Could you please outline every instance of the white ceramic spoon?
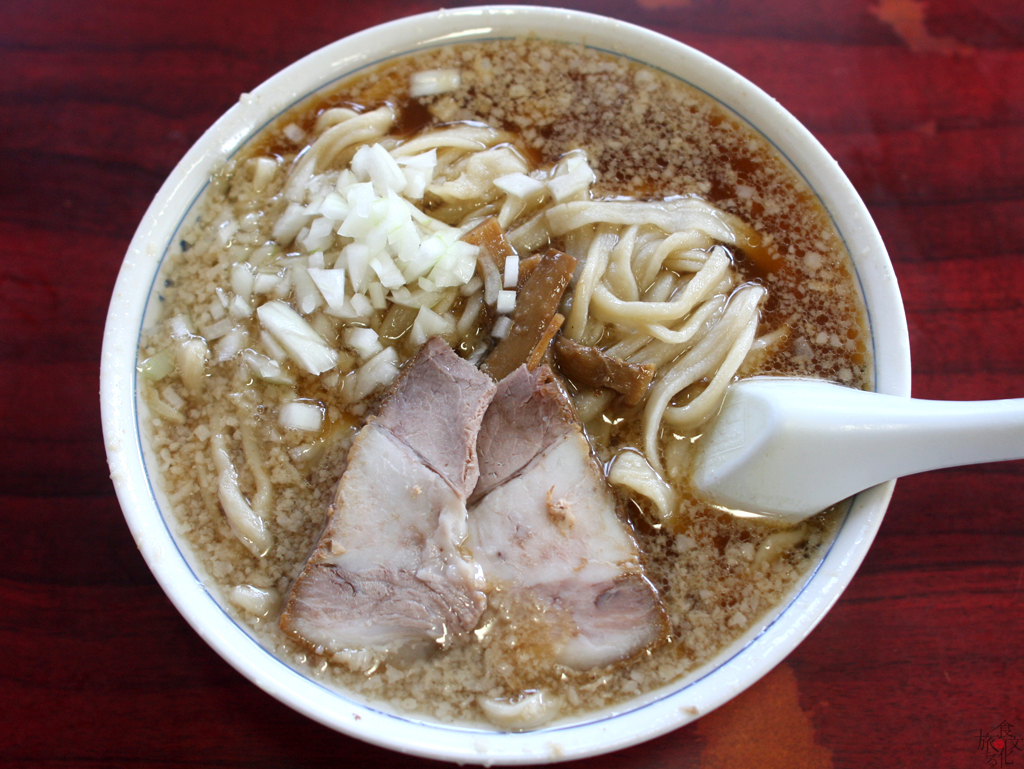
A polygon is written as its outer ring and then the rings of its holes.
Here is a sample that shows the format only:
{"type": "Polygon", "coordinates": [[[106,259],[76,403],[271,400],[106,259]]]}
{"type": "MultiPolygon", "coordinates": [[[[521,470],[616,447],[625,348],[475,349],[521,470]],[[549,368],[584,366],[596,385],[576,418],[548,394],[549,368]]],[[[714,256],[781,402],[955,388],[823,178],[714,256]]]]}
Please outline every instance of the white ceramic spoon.
{"type": "Polygon", "coordinates": [[[946,467],[1024,458],[1024,399],[969,402],[928,401],[866,392],[819,381],[788,378],[765,377],[739,381],[728,389],[722,411],[699,442],[691,481],[697,492],[714,505],[733,510],[761,513],[793,522],[802,520],[860,491],[893,478],[946,467]]]}

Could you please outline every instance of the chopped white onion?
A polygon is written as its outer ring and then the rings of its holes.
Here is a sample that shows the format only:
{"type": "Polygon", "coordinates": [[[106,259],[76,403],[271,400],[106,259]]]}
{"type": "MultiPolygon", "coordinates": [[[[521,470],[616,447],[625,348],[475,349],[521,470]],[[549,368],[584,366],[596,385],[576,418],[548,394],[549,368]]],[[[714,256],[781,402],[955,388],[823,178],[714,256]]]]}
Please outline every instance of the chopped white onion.
{"type": "Polygon", "coordinates": [[[356,351],[364,362],[378,353],[383,349],[376,331],[371,328],[357,327],[348,327],[343,334],[343,340],[345,345],[356,351]]]}
{"type": "Polygon", "coordinates": [[[272,336],[302,368],[312,374],[316,375],[336,367],[338,360],[337,354],[326,342],[302,317],[286,304],[277,300],[272,300],[257,308],[257,314],[264,327],[272,336]]]}
{"type": "Polygon", "coordinates": [[[302,229],[311,221],[312,217],[303,206],[297,203],[290,203],[286,209],[275,223],[272,232],[273,238],[279,245],[286,246],[291,244],[302,229]]]}
{"type": "Polygon", "coordinates": [[[232,297],[229,309],[230,316],[236,320],[240,320],[251,316],[253,311],[252,306],[243,298],[237,295],[232,297]]]}
{"type": "Polygon", "coordinates": [[[175,339],[185,339],[193,335],[191,322],[185,315],[178,315],[171,318],[168,322],[171,336],[175,339]]]}
{"type": "Polygon", "coordinates": [[[350,301],[357,318],[366,319],[370,317],[373,313],[373,307],[371,303],[364,294],[354,294],[350,301]]]}
{"type": "Polygon", "coordinates": [[[308,315],[312,313],[324,303],[323,298],[307,269],[300,264],[294,264],[289,268],[295,292],[296,302],[301,313],[308,315]]]}
{"type": "Polygon", "coordinates": [[[260,157],[255,160],[253,176],[253,188],[255,192],[260,193],[270,184],[276,174],[277,168],[277,163],[273,158],[267,157],[260,157]]]}
{"type": "Polygon", "coordinates": [[[373,203],[377,200],[372,183],[366,182],[349,185],[345,192],[350,211],[338,229],[338,234],[347,237],[364,238],[374,224],[373,217],[373,203]]]}
{"type": "Polygon", "coordinates": [[[138,367],[139,373],[152,381],[159,381],[174,371],[174,361],[169,351],[165,349],[146,359],[141,362],[138,367]]]}
{"type": "Polygon", "coordinates": [[[355,242],[346,246],[342,251],[339,261],[347,270],[353,291],[364,292],[368,276],[370,253],[365,243],[355,242]]]}
{"type": "Polygon", "coordinates": [[[259,273],[254,277],[253,288],[253,292],[257,294],[266,294],[274,292],[282,280],[282,276],[275,273],[259,273]]]}
{"type": "Polygon", "coordinates": [[[427,276],[439,287],[459,286],[469,281],[472,277],[475,271],[479,248],[462,240],[457,240],[450,243],[444,253],[427,276]]]}
{"type": "Polygon", "coordinates": [[[514,172],[494,179],[494,185],[508,194],[518,198],[523,199],[536,195],[545,189],[545,183],[519,172],[514,172]]]}
{"type": "Polygon", "coordinates": [[[336,191],[330,191],[320,206],[320,210],[324,217],[339,222],[343,220],[349,213],[349,205],[346,199],[336,191]]]}
{"type": "Polygon", "coordinates": [[[300,234],[296,240],[308,253],[328,249],[334,242],[335,230],[338,221],[324,216],[313,219],[304,235],[300,234]]]}
{"type": "Polygon", "coordinates": [[[387,310],[387,301],[384,286],[380,283],[373,282],[368,287],[368,293],[371,304],[375,310],[387,310]]]}
{"type": "Polygon", "coordinates": [[[406,280],[401,271],[398,269],[393,260],[386,252],[381,252],[370,259],[369,264],[378,277],[382,285],[387,288],[396,288],[405,284],[406,280]]]}
{"type": "Polygon", "coordinates": [[[290,123],[281,130],[287,138],[294,143],[298,144],[304,140],[306,136],[306,132],[294,123],[290,123]]]}
{"type": "Polygon", "coordinates": [[[403,192],[407,184],[406,176],[396,161],[381,144],[377,144],[362,146],[355,154],[350,165],[352,172],[363,181],[370,180],[377,195],[385,196],[389,190],[399,193],[403,192]]]}
{"type": "Polygon", "coordinates": [[[282,362],[286,360],[288,356],[286,351],[274,339],[265,329],[260,333],[260,342],[263,348],[268,354],[271,357],[278,362],[282,362]]]}
{"type": "Polygon", "coordinates": [[[506,315],[498,317],[493,325],[491,332],[492,337],[496,339],[504,339],[507,335],[512,325],[512,321],[510,317],[506,315]]]}
{"type": "Polygon", "coordinates": [[[203,327],[200,331],[202,336],[208,341],[213,341],[227,334],[234,326],[234,321],[230,318],[225,317],[213,323],[203,327]]]}
{"type": "Polygon", "coordinates": [[[242,358],[252,371],[255,376],[264,381],[275,384],[290,385],[294,383],[293,379],[282,367],[278,361],[250,350],[245,350],[242,354],[242,358]]]}
{"type": "Polygon", "coordinates": [[[508,315],[512,313],[515,307],[516,299],[516,292],[511,290],[499,290],[496,304],[496,312],[501,315],[508,315]]]}
{"type": "Polygon", "coordinates": [[[455,325],[450,317],[442,316],[427,307],[423,306],[419,310],[410,330],[410,340],[414,346],[422,346],[430,337],[448,334],[455,329],[455,325]]]}
{"type": "Polygon", "coordinates": [[[237,263],[232,266],[230,282],[232,290],[237,297],[242,297],[247,303],[250,299],[253,291],[255,280],[255,276],[251,266],[247,263],[237,263]]]}
{"type": "Polygon", "coordinates": [[[506,289],[515,289],[518,285],[520,260],[518,254],[513,253],[505,258],[503,287],[506,289]]]}
{"type": "MultiPolygon", "coordinates": [[[[219,297],[210,303],[209,310],[210,315],[212,316],[214,320],[219,320],[226,315],[225,308],[219,297]]],[[[222,293],[222,289],[218,287],[217,291],[222,293]]]]}
{"type": "Polygon", "coordinates": [[[345,269],[324,269],[311,267],[306,271],[328,305],[328,311],[333,312],[343,311],[348,306],[345,293],[345,269]]]}
{"type": "Polygon", "coordinates": [[[247,341],[248,337],[247,332],[243,328],[235,327],[230,330],[227,334],[220,338],[215,346],[215,362],[221,363],[233,357],[243,349],[247,341]]]}
{"type": "Polygon", "coordinates": [[[202,387],[206,373],[205,369],[209,351],[206,341],[200,337],[192,337],[181,340],[178,348],[177,361],[178,369],[182,380],[188,390],[193,393],[198,392],[202,387]]]}
{"type": "Polygon", "coordinates": [[[399,373],[399,364],[397,352],[392,346],[383,350],[358,369],[356,376],[356,381],[352,395],[354,401],[359,401],[379,389],[392,383],[399,373]]]}
{"type": "Polygon", "coordinates": [[[161,396],[168,405],[172,408],[179,411],[187,406],[187,402],[170,386],[166,386],[161,391],[161,396]]]}
{"type": "Polygon", "coordinates": [[[412,200],[421,200],[427,186],[433,181],[437,160],[436,149],[432,149],[428,152],[416,155],[398,158],[397,161],[406,177],[407,185],[403,195],[412,200]]]}
{"type": "Polygon", "coordinates": [[[547,186],[556,201],[562,202],[588,190],[590,186],[597,179],[582,152],[572,152],[563,161],[565,170],[549,180],[547,186]]]}
{"type": "Polygon", "coordinates": [[[232,219],[227,218],[218,223],[216,230],[218,239],[221,245],[226,247],[230,244],[233,237],[239,229],[238,223],[232,219]]]}
{"type": "Polygon", "coordinates": [[[315,404],[299,401],[295,401],[284,404],[279,410],[279,422],[283,428],[308,432],[318,432],[322,424],[323,416],[322,408],[315,404]]]}
{"type": "Polygon", "coordinates": [[[425,96],[436,95],[452,91],[460,87],[461,83],[461,74],[459,69],[436,69],[421,71],[413,74],[410,79],[409,94],[414,98],[425,96]]]}

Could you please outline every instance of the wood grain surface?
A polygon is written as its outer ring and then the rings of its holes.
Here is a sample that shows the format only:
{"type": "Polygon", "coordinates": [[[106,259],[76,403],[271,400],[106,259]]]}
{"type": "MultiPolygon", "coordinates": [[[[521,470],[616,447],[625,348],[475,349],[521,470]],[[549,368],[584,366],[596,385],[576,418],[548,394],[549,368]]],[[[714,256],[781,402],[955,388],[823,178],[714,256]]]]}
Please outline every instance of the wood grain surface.
{"type": "MultiPolygon", "coordinates": [[[[368,26],[439,6],[418,0],[310,0],[294,4],[247,0],[62,1],[4,0],[0,8],[0,555],[0,767],[397,767],[429,764],[337,735],[279,704],[229,668],[181,619],[150,575],[125,525],[108,477],[98,409],[98,366],[105,313],[117,272],[135,227],[163,180],[192,143],[240,95],[303,54],[368,26]]],[[[642,24],[701,49],[759,84],[799,118],[833,154],[866,201],[889,248],[907,307],[917,397],[969,399],[1024,397],[1024,3],[1013,0],[603,0],[564,4],[642,24]]],[[[1024,740],[986,754],[984,736],[1004,722],[1024,737],[1024,462],[1012,462],[931,473],[901,480],[880,534],[853,584],[823,622],[784,663],[743,695],[686,728],[613,755],[577,762],[586,767],[976,767],[1024,764],[1024,740]]]]}

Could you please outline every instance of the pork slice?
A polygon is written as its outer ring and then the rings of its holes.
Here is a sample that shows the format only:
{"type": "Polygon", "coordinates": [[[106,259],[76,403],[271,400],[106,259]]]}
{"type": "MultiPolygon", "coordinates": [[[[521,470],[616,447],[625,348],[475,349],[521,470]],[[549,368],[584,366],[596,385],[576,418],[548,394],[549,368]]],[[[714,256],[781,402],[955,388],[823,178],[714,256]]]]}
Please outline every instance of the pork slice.
{"type": "Polygon", "coordinates": [[[402,374],[383,404],[375,421],[413,449],[422,460],[442,476],[465,498],[478,482],[477,437],[482,419],[493,395],[495,386],[491,378],[460,358],[442,338],[434,337],[428,341],[402,374]]]}
{"type": "Polygon", "coordinates": [[[560,389],[548,386],[555,380],[539,368],[532,397],[523,401],[520,383],[498,392],[484,420],[480,437],[489,434],[491,420],[500,420],[506,438],[480,445],[481,485],[489,480],[488,469],[496,460],[489,455],[495,447],[507,451],[510,442],[518,439],[537,450],[520,467],[482,494],[473,493],[477,503],[470,508],[468,544],[475,560],[482,569],[489,588],[546,606],[551,627],[570,627],[570,633],[556,632],[550,636],[559,639],[552,651],[556,662],[581,670],[621,661],[665,640],[667,629],[666,613],[654,588],[645,578],[636,545],[618,510],[618,505],[577,421],[565,424],[564,415],[572,412],[560,389]],[[560,434],[549,441],[537,438],[537,426],[549,414],[559,414],[560,434]],[[502,414],[507,407],[522,417],[518,423],[509,423],[502,414]]]}
{"type": "Polygon", "coordinates": [[[566,433],[578,429],[576,417],[568,400],[550,369],[545,365],[530,372],[524,364],[499,383],[480,429],[478,439],[479,479],[470,499],[471,505],[491,490],[500,485],[519,472],[541,452],[566,433]]]}
{"type": "Polygon", "coordinates": [[[353,442],[320,538],[292,587],[279,622],[283,630],[305,645],[329,654],[351,651],[371,651],[374,657],[415,655],[447,644],[453,636],[473,630],[486,605],[481,572],[464,547],[467,531],[466,484],[477,477],[475,437],[495,385],[452,353],[450,357],[431,343],[412,361],[381,408],[380,416],[369,421],[353,442]],[[421,400],[430,399],[434,405],[425,407],[421,400]],[[418,421],[444,422],[425,426],[418,421]]]}

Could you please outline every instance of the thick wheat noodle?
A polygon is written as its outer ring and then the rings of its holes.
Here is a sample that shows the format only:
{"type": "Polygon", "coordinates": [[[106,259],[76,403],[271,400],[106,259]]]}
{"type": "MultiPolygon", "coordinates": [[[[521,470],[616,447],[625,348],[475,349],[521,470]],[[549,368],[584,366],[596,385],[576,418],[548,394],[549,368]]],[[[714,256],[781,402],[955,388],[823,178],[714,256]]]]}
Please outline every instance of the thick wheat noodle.
{"type": "Polygon", "coordinates": [[[789,327],[784,325],[774,330],[754,339],[750,349],[738,372],[741,376],[757,367],[764,358],[770,348],[778,344],[789,335],[789,327]]]}
{"type": "MultiPolygon", "coordinates": [[[[710,328],[700,341],[661,375],[651,388],[643,417],[643,433],[644,451],[653,467],[661,472],[662,468],[658,446],[659,429],[671,399],[684,389],[722,365],[728,357],[730,361],[738,355],[737,369],[749,349],[757,324],[757,309],[764,292],[761,287],[740,288],[734,295],[722,318],[710,328]],[[744,341],[750,336],[741,354],[737,340],[744,341]]],[[[685,406],[674,412],[678,420],[672,424],[678,427],[680,419],[693,427],[712,414],[716,405],[710,396],[701,402],[700,409],[690,410],[684,418],[680,413],[685,406]]],[[[726,379],[726,385],[733,375],[735,368],[726,379]]]]}
{"type": "Polygon", "coordinates": [[[587,325],[583,336],[582,343],[588,345],[599,346],[608,327],[604,324],[590,319],[587,325]]]}
{"type": "Polygon", "coordinates": [[[339,107],[326,110],[317,117],[314,129],[315,134],[319,135],[327,129],[354,117],[356,117],[359,113],[351,109],[339,107]]]}
{"type": "Polygon", "coordinates": [[[458,126],[453,128],[433,131],[399,145],[391,154],[396,157],[410,156],[427,152],[432,149],[454,149],[466,152],[481,151],[510,138],[507,134],[489,127],[477,126],[458,126]]]}
{"type": "Polygon", "coordinates": [[[568,233],[562,237],[562,250],[572,255],[579,260],[585,257],[590,246],[597,234],[597,227],[588,227],[568,233]]]}
{"type": "Polygon", "coordinates": [[[186,420],[185,416],[179,411],[168,404],[159,397],[153,389],[146,397],[146,403],[152,412],[158,416],[170,422],[177,424],[184,424],[186,420]]]}
{"type": "Polygon", "coordinates": [[[587,323],[590,300],[593,291],[604,274],[607,268],[612,249],[619,240],[617,234],[608,227],[600,227],[597,236],[592,240],[574,289],[571,309],[568,315],[563,333],[575,341],[581,341],[587,323]]]}
{"type": "Polygon", "coordinates": [[[679,253],[669,256],[664,262],[663,267],[670,270],[681,273],[698,272],[707,260],[707,250],[695,249],[679,254],[679,253]]]}
{"type": "MultiPolygon", "coordinates": [[[[669,343],[653,339],[645,331],[634,332],[614,344],[606,350],[606,354],[625,359],[634,363],[651,365],[658,369],[672,361],[688,349],[707,329],[709,319],[720,312],[726,301],[726,296],[717,295],[697,309],[677,331],[690,337],[685,342],[669,343]]],[[[615,395],[607,391],[602,391],[582,392],[577,396],[576,406],[580,417],[585,421],[595,416],[608,406],[615,395]]]]}
{"type": "Polygon", "coordinates": [[[541,210],[526,221],[507,233],[508,240],[520,254],[526,254],[538,250],[543,246],[551,241],[551,234],[547,224],[546,211],[541,210]]]}
{"type": "Polygon", "coordinates": [[[751,351],[758,352],[768,348],[782,340],[787,335],[789,331],[788,327],[784,325],[762,336],[755,339],[751,347],[751,351]]]}
{"type": "Polygon", "coordinates": [[[226,447],[225,435],[219,431],[211,435],[210,448],[214,464],[217,471],[217,487],[220,503],[231,528],[237,538],[257,557],[261,557],[270,549],[273,539],[262,517],[251,507],[239,488],[237,474],[226,447]]]}
{"type": "Polygon", "coordinates": [[[725,305],[726,297],[722,295],[716,295],[699,307],[676,332],[680,335],[682,341],[668,342],[652,338],[646,328],[632,333],[607,349],[605,352],[616,357],[626,358],[635,363],[654,365],[657,369],[673,360],[696,342],[707,328],[707,323],[725,305]]]}
{"type": "Polygon", "coordinates": [[[631,331],[629,334],[623,337],[617,342],[605,350],[606,353],[622,358],[628,358],[643,348],[651,341],[646,333],[635,331],[631,331]]]}
{"type": "Polygon", "coordinates": [[[285,191],[285,198],[295,202],[302,202],[305,193],[314,174],[328,165],[343,151],[349,147],[383,137],[396,119],[393,110],[388,107],[382,107],[374,111],[355,116],[333,126],[322,133],[308,150],[301,155],[290,173],[285,191]]]}
{"type": "Polygon", "coordinates": [[[659,369],[679,356],[701,337],[701,332],[706,331],[708,322],[714,315],[720,311],[726,300],[724,296],[715,296],[695,311],[677,332],[687,337],[683,342],[665,342],[651,337],[646,330],[632,333],[617,342],[605,350],[606,354],[628,360],[633,363],[651,365],[659,369]]]}
{"type": "Polygon", "coordinates": [[[670,272],[666,271],[657,277],[653,283],[644,291],[640,301],[650,304],[663,303],[668,301],[673,295],[677,289],[684,285],[686,281],[679,281],[677,276],[670,272]]]}
{"type": "Polygon", "coordinates": [[[717,293],[697,308],[682,325],[675,329],[669,328],[661,324],[648,324],[644,326],[643,330],[660,342],[677,347],[688,344],[694,340],[705,323],[725,305],[726,298],[723,293],[717,293]]]}
{"type": "Polygon", "coordinates": [[[613,249],[609,263],[604,276],[604,280],[610,290],[621,299],[628,301],[634,301],[639,299],[639,290],[632,266],[633,255],[642,247],[643,242],[638,243],[639,227],[632,224],[621,233],[619,242],[613,249]]]}
{"type": "MultiPolygon", "coordinates": [[[[504,143],[479,152],[465,153],[455,162],[443,169],[440,162],[435,166],[435,179],[426,189],[451,206],[469,207],[474,215],[480,215],[480,205],[485,204],[491,208],[496,218],[504,204],[500,199],[505,195],[494,184],[494,178],[507,174],[525,172],[527,166],[521,155],[504,143]]],[[[467,216],[463,214],[459,219],[464,220],[467,216]]]]}
{"type": "Polygon", "coordinates": [[[273,485],[268,474],[266,473],[264,460],[259,451],[255,435],[251,424],[246,421],[241,421],[240,428],[242,439],[242,445],[248,467],[254,478],[256,489],[251,502],[253,510],[264,519],[268,517],[273,499],[273,485]]]}
{"type": "Polygon", "coordinates": [[[481,313],[483,306],[483,298],[479,292],[475,293],[467,300],[462,313],[457,322],[456,328],[460,336],[469,339],[481,313]]]}
{"type": "Polygon", "coordinates": [[[576,397],[575,404],[577,414],[582,421],[586,422],[596,417],[605,410],[612,401],[616,394],[609,390],[602,389],[600,390],[584,391],[579,393],[576,397]]]}
{"type": "Polygon", "coordinates": [[[716,414],[726,389],[749,352],[755,338],[757,327],[757,309],[765,290],[758,288],[748,290],[745,302],[738,312],[740,316],[734,324],[740,328],[712,380],[700,394],[684,406],[667,408],[663,417],[664,421],[681,430],[691,430],[716,414]]]}
{"type": "Polygon", "coordinates": [[[601,223],[624,225],[653,225],[668,233],[697,229],[704,231],[716,241],[736,245],[735,227],[731,226],[735,217],[730,217],[707,203],[693,198],[686,198],[654,203],[636,201],[575,201],[556,205],[546,212],[552,234],[561,235],[584,226],[601,223]]]}
{"type": "Polygon", "coordinates": [[[517,197],[512,195],[508,195],[502,204],[497,217],[498,223],[503,230],[507,230],[510,224],[528,211],[531,206],[531,201],[517,197]]]}
{"type": "Polygon", "coordinates": [[[549,197],[549,191],[545,188],[523,199],[509,194],[500,210],[498,217],[499,223],[503,229],[507,229],[512,222],[525,215],[530,215],[547,201],[549,197]]]}
{"type": "Polygon", "coordinates": [[[655,322],[673,321],[684,317],[692,311],[696,305],[705,299],[717,285],[730,266],[730,260],[725,248],[715,247],[704,267],[689,281],[679,297],[670,301],[660,302],[628,302],[618,299],[605,287],[599,285],[595,290],[591,301],[595,316],[602,320],[616,322],[635,327],[655,322]]]}
{"type": "Polygon", "coordinates": [[[680,251],[691,251],[697,249],[706,249],[713,245],[713,241],[707,234],[694,229],[690,229],[680,232],[673,233],[660,242],[652,251],[649,258],[641,265],[637,265],[634,269],[637,277],[637,282],[642,286],[649,285],[663,268],[664,263],[671,255],[680,251]]]}

